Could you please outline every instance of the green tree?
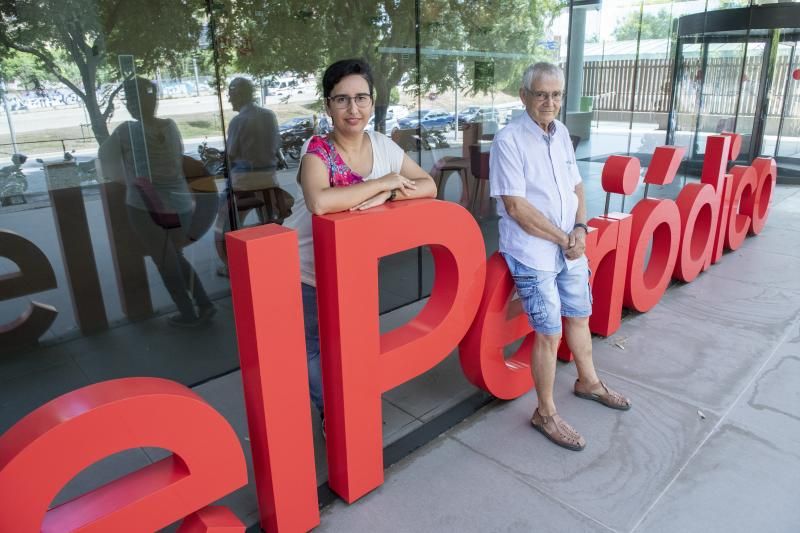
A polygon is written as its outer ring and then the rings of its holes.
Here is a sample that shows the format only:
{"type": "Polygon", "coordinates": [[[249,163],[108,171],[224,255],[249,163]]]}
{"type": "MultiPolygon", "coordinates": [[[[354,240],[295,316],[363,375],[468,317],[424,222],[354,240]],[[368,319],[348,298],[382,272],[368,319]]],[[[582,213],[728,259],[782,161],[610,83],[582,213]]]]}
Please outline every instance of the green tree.
{"type": "Polygon", "coordinates": [[[663,39],[668,37],[671,32],[671,17],[669,11],[661,9],[656,13],[641,13],[638,11],[631,11],[622,19],[617,24],[613,32],[614,37],[619,41],[630,40],[637,40],[641,28],[641,39],[663,39]]]}
{"type": "MultiPolygon", "coordinates": [[[[8,81],[13,80],[18,80],[22,82],[26,88],[35,89],[41,88],[44,82],[58,82],[57,78],[49,71],[41,66],[34,56],[14,50],[7,50],[0,59],[0,77],[8,81]]],[[[77,69],[73,69],[69,76],[74,78],[77,74],[77,69]]]]}
{"type": "Polygon", "coordinates": [[[420,46],[423,52],[420,73],[416,69],[415,1],[407,0],[335,0],[313,3],[302,0],[275,2],[263,0],[240,0],[220,6],[215,17],[219,52],[226,70],[244,72],[260,77],[292,72],[302,75],[319,74],[330,62],[349,57],[362,57],[372,65],[375,82],[376,123],[382,125],[392,90],[406,77],[406,87],[417,88],[418,77],[422,91],[469,86],[484,91],[492,87],[473,83],[474,68],[456,69],[456,62],[493,61],[495,57],[513,54],[525,59],[510,65],[504,60],[495,68],[493,82],[503,88],[505,79],[520,73],[525,64],[544,53],[539,43],[546,28],[564,4],[561,0],[478,0],[467,2],[460,0],[428,0],[420,3],[420,46]]]}
{"type": "Polygon", "coordinates": [[[109,136],[107,122],[113,111],[115,98],[121,89],[116,61],[117,55],[134,55],[139,72],[151,73],[157,65],[166,64],[182,52],[196,47],[203,29],[202,16],[203,2],[187,0],[177,1],[143,0],[135,2],[124,0],[18,0],[0,2],[0,53],[7,57],[10,49],[35,58],[35,65],[71,89],[84,103],[95,139],[100,143],[109,136]]]}

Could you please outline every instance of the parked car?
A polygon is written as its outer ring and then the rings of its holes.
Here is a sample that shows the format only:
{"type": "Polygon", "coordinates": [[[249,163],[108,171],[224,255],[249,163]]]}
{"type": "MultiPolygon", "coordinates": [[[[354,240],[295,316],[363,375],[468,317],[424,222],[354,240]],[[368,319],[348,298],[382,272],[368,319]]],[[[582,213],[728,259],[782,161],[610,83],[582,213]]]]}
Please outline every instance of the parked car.
{"type": "Polygon", "coordinates": [[[525,108],[521,106],[516,106],[508,109],[505,113],[504,123],[508,123],[514,118],[525,112],[525,108]]]}
{"type": "MultiPolygon", "coordinates": [[[[388,136],[394,131],[399,128],[398,120],[394,116],[393,112],[390,108],[387,112],[385,120],[385,132],[388,136]]],[[[373,115],[370,119],[365,129],[370,130],[374,129],[374,124],[375,116],[373,115]]]]}
{"type": "Polygon", "coordinates": [[[410,113],[408,107],[401,105],[389,105],[387,111],[392,113],[395,119],[399,119],[407,117],[410,113]]]}
{"type": "Polygon", "coordinates": [[[420,126],[424,129],[433,130],[446,130],[455,128],[455,119],[454,115],[443,110],[433,109],[424,109],[416,113],[410,113],[409,116],[399,120],[398,123],[401,129],[411,129],[420,126]]]}
{"type": "Polygon", "coordinates": [[[313,117],[307,116],[302,117],[296,117],[284,122],[278,126],[281,133],[288,130],[309,129],[313,129],[313,117]]]}
{"type": "Polygon", "coordinates": [[[463,121],[468,117],[473,115],[478,112],[481,108],[481,106],[476,105],[472,105],[462,109],[458,114],[458,122],[460,126],[463,121]]]}
{"type": "Polygon", "coordinates": [[[499,112],[494,108],[488,107],[471,106],[459,114],[458,119],[458,125],[459,129],[464,129],[465,124],[483,122],[499,122],[499,112]]]}

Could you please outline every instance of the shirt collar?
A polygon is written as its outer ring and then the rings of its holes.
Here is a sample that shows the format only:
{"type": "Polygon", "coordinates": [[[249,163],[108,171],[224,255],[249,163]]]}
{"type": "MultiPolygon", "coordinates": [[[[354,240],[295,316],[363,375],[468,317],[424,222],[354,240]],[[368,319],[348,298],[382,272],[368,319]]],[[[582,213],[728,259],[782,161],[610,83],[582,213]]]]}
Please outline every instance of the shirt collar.
{"type": "Polygon", "coordinates": [[[527,129],[529,129],[532,133],[543,136],[553,136],[556,131],[556,120],[553,120],[548,126],[548,131],[546,132],[534,121],[527,112],[522,114],[524,123],[527,129]]]}

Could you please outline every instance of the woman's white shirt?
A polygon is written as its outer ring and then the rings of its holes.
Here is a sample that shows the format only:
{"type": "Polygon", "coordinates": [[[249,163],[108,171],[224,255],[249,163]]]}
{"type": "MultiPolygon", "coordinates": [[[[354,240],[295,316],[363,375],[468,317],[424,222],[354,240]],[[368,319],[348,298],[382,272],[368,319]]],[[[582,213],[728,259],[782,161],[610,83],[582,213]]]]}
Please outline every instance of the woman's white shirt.
{"type": "MultiPolygon", "coordinates": [[[[298,233],[300,259],[301,281],[312,286],[316,286],[312,231],[312,216],[306,205],[303,197],[302,188],[300,188],[300,196],[295,203],[292,215],[284,221],[284,227],[295,229],[298,233]]],[[[405,153],[396,143],[380,132],[370,130],[366,132],[372,144],[373,162],[372,171],[363,179],[368,180],[379,178],[391,172],[399,173],[402,167],[405,153]]],[[[304,145],[301,151],[301,159],[305,156],[310,139],[304,145]]]]}

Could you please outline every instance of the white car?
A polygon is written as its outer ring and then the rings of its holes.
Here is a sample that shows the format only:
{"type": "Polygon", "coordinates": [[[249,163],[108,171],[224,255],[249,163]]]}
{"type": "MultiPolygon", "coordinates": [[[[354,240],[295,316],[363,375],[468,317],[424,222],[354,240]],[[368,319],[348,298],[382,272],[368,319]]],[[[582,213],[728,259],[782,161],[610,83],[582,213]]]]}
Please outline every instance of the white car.
{"type": "Polygon", "coordinates": [[[389,105],[387,111],[389,113],[391,113],[394,118],[399,120],[408,116],[409,114],[409,110],[406,106],[398,105],[389,105]]]}
{"type": "MultiPolygon", "coordinates": [[[[399,128],[398,122],[390,108],[387,112],[385,120],[385,132],[387,135],[391,135],[393,131],[399,128]]],[[[364,130],[374,130],[374,124],[375,116],[373,114],[364,130]]]]}

